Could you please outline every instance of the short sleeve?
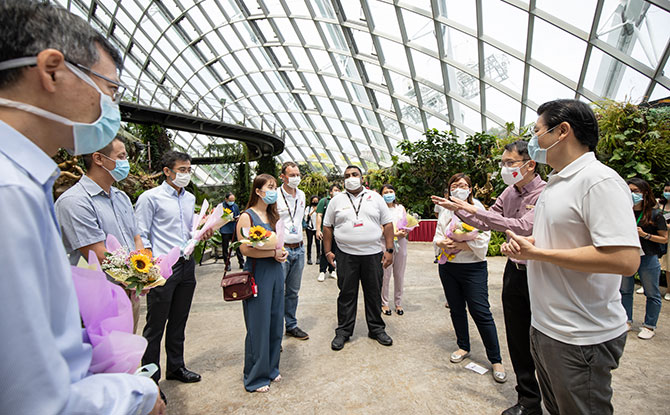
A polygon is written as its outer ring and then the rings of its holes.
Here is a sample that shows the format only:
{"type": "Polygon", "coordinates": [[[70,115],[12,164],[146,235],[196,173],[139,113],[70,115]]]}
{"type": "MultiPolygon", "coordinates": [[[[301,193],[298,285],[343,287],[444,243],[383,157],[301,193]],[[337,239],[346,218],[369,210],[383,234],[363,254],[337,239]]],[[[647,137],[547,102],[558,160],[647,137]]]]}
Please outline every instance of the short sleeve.
{"type": "Polygon", "coordinates": [[[612,177],[599,181],[589,188],[583,199],[582,212],[584,223],[589,231],[594,247],[617,246],[623,246],[640,247],[639,239],[636,222],[632,210],[632,201],[629,190],[621,178],[612,177]]]}
{"type": "Polygon", "coordinates": [[[61,230],[65,247],[68,252],[74,251],[85,246],[105,240],[106,236],[99,223],[94,209],[91,200],[87,198],[67,195],[63,195],[57,201],[55,205],[55,210],[61,230]]]}
{"type": "Polygon", "coordinates": [[[660,210],[654,210],[655,216],[655,226],[657,230],[664,231],[668,229],[667,224],[660,210]]]}
{"type": "Polygon", "coordinates": [[[326,198],[321,198],[323,199],[320,199],[317,206],[316,211],[317,214],[324,214],[325,212],[325,204],[326,198]]]}
{"type": "Polygon", "coordinates": [[[393,221],[393,217],[387,205],[381,197],[381,196],[377,198],[380,211],[380,224],[383,225],[394,222],[393,221]]]}
{"type": "Polygon", "coordinates": [[[335,216],[335,211],[334,207],[335,203],[332,199],[330,204],[329,202],[328,208],[325,211],[324,217],[323,220],[323,226],[326,227],[332,227],[334,226],[335,216]]]}

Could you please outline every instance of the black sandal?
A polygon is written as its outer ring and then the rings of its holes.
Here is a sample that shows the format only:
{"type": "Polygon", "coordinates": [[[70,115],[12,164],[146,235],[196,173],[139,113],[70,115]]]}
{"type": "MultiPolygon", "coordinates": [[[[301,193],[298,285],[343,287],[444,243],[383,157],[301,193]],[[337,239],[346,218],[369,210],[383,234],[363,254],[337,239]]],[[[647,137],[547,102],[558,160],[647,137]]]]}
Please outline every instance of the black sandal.
{"type": "Polygon", "coordinates": [[[385,310],[383,309],[382,308],[382,313],[385,315],[392,315],[392,313],[390,309],[385,310]]]}
{"type": "Polygon", "coordinates": [[[404,314],[404,310],[401,308],[398,309],[397,307],[396,312],[399,316],[402,316],[404,314]]]}

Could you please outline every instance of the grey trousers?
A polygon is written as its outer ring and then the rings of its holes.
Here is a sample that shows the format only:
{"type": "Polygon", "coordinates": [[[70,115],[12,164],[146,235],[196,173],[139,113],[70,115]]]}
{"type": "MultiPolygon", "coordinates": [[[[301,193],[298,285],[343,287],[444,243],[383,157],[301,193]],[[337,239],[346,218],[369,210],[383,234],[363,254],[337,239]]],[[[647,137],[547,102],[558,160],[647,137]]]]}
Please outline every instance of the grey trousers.
{"type": "Polygon", "coordinates": [[[585,346],[566,344],[551,338],[532,327],[530,333],[531,351],[535,364],[540,388],[545,406],[550,414],[588,414],[601,415],[613,413],[611,379],[611,371],[617,367],[624,349],[627,333],[603,343],[585,346]]]}

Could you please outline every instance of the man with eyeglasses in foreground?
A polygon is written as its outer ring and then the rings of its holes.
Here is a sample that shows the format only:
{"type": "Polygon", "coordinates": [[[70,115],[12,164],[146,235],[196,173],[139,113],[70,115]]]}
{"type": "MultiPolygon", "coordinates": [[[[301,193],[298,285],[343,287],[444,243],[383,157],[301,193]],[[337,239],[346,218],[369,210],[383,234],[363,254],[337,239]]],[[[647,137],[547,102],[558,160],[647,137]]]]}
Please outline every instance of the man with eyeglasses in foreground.
{"type": "Polygon", "coordinates": [[[0,0],[0,7],[0,197],[0,262],[2,266],[2,289],[0,293],[0,330],[3,340],[0,344],[0,411],[4,414],[164,414],[166,405],[158,397],[158,387],[149,379],[128,374],[89,374],[92,352],[91,344],[84,343],[78,305],[70,267],[62,242],[54,209],[52,187],[60,172],[51,157],[62,147],[76,154],[92,153],[108,145],[114,138],[120,126],[118,75],[123,60],[113,46],[82,19],[49,3],[26,0],[0,0]]]}
{"type": "MultiPolygon", "coordinates": [[[[488,210],[482,209],[456,198],[449,199],[433,196],[434,204],[453,211],[464,222],[484,231],[493,230],[504,232],[509,229],[522,236],[532,235],[535,204],[546,183],[536,172],[536,162],[530,159],[527,141],[519,140],[506,145],[500,163],[502,179],[508,186],[497,198],[493,206],[488,210]]],[[[542,415],[540,390],[535,375],[535,366],[531,355],[529,334],[531,318],[531,312],[526,267],[526,261],[509,258],[503,276],[502,300],[508,348],[516,377],[518,400],[517,404],[503,411],[501,415],[542,415]]]]}
{"type": "MultiPolygon", "coordinates": [[[[142,335],[149,341],[142,361],[143,365],[154,363],[159,366],[159,370],[152,376],[158,384],[161,375],[160,366],[160,344],[165,331],[166,367],[166,378],[188,383],[201,381],[200,375],[186,368],[183,355],[186,325],[196,285],[194,259],[182,256],[173,267],[173,273],[163,286],[152,288],[147,295],[147,306],[146,323],[142,335]]],[[[190,239],[195,206],[195,196],[184,189],[191,182],[191,157],[187,154],[175,151],[169,151],[163,155],[161,162],[165,181],[160,185],[141,194],[137,200],[135,210],[140,234],[145,247],[151,249],[154,257],[166,254],[175,246],[183,248],[190,239]]],[[[210,239],[214,232],[210,230],[204,234],[204,239],[210,239]]]]}
{"type": "Polygon", "coordinates": [[[532,238],[525,238],[508,229],[509,241],[501,245],[501,252],[512,259],[528,261],[528,283],[532,315],[530,335],[531,349],[545,406],[550,414],[586,414],[601,415],[613,413],[611,379],[611,371],[617,368],[624,349],[627,331],[627,315],[621,303],[620,287],[622,275],[634,275],[640,263],[640,242],[632,209],[633,205],[628,185],[615,171],[598,161],[594,153],[599,139],[598,124],[594,113],[586,103],[576,100],[564,99],[543,103],[537,111],[539,117],[534,128],[535,134],[528,144],[529,155],[536,162],[550,165],[554,170],[549,174],[546,187],[537,200],[532,238]]]}

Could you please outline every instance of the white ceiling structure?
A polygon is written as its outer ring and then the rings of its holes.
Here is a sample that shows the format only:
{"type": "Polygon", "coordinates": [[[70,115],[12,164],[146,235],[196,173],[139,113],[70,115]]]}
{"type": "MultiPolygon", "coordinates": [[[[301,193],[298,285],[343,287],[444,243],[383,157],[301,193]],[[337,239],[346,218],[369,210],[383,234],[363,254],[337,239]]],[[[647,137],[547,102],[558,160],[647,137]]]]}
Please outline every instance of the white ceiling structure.
{"type": "MultiPolygon", "coordinates": [[[[271,131],[285,139],[285,150],[278,158],[308,163],[314,170],[337,172],[350,163],[366,169],[389,165],[399,140],[418,140],[427,129],[452,130],[460,136],[500,128],[510,121],[523,126],[536,120],[535,110],[543,102],[558,98],[577,98],[588,102],[608,98],[640,103],[670,96],[670,0],[170,0],[56,0],[59,4],[84,18],[116,44],[124,58],[123,82],[129,85],[133,100],[145,105],[271,131]]],[[[174,143],[194,156],[207,156],[209,143],[224,144],[228,140],[174,131],[174,143]]],[[[199,166],[196,173],[201,184],[216,184],[231,180],[227,166],[199,166]]]]}

